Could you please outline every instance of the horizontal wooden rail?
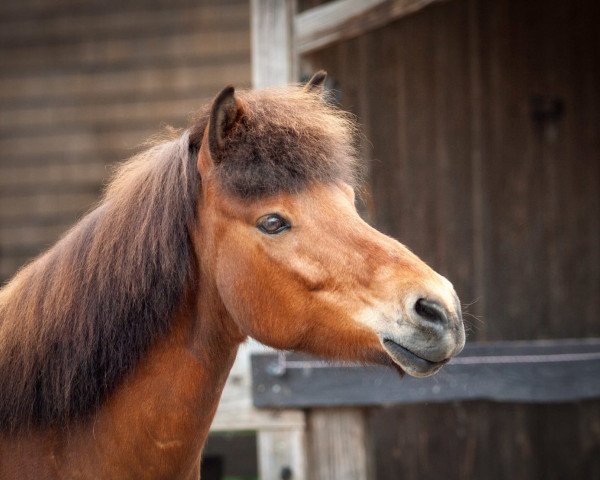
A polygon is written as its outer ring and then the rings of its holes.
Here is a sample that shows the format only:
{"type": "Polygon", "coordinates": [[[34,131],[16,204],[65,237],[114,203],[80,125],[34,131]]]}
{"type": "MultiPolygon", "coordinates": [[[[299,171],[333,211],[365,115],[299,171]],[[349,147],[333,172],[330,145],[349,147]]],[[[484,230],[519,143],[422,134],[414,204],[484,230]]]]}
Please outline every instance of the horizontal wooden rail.
{"type": "Polygon", "coordinates": [[[252,355],[253,402],[256,407],[285,408],[305,408],[327,406],[358,406],[472,400],[488,400],[506,402],[564,402],[600,398],[600,339],[569,340],[518,342],[477,343],[468,345],[463,352],[435,376],[424,379],[417,379],[406,376],[402,378],[392,369],[348,364],[334,364],[310,357],[293,354],[252,355]]]}
{"type": "Polygon", "coordinates": [[[431,4],[442,0],[337,0],[307,10],[296,15],[294,20],[295,46],[297,54],[305,54],[325,47],[335,42],[356,37],[377,28],[387,25],[393,21],[417,11],[431,4]]]}

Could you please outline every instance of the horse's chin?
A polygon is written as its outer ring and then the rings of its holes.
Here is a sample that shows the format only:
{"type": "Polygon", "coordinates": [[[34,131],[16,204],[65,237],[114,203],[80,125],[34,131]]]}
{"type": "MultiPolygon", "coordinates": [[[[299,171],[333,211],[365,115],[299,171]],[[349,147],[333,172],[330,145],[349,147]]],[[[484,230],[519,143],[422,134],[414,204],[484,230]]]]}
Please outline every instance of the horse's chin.
{"type": "Polygon", "coordinates": [[[430,376],[436,373],[447,363],[449,359],[435,362],[422,357],[416,354],[407,348],[388,338],[382,338],[381,342],[390,359],[392,360],[396,370],[403,374],[405,373],[411,376],[421,378],[430,376]]]}

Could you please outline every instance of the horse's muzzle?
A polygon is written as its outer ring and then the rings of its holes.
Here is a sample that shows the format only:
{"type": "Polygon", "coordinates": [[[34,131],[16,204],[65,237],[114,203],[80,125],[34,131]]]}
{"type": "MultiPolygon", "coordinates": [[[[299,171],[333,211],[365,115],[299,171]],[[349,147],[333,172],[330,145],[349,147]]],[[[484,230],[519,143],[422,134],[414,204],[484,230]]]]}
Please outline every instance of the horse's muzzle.
{"type": "Polygon", "coordinates": [[[385,332],[380,332],[379,339],[384,349],[394,362],[405,372],[412,376],[419,377],[426,377],[434,374],[453,357],[463,349],[465,341],[465,335],[460,305],[454,294],[455,299],[450,306],[444,306],[442,302],[423,297],[411,302],[407,307],[404,316],[396,322],[395,326],[385,332]]]}

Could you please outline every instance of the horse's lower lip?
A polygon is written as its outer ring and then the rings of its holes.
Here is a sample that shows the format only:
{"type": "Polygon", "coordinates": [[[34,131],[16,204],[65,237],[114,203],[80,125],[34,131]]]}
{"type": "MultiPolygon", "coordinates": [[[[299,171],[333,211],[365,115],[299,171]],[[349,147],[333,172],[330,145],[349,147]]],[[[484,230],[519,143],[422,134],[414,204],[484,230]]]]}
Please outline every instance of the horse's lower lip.
{"type": "Polygon", "coordinates": [[[421,357],[414,353],[412,351],[388,338],[383,338],[382,342],[387,351],[398,364],[409,374],[415,374],[419,376],[426,376],[434,373],[450,359],[441,360],[443,361],[434,362],[421,357]]]}

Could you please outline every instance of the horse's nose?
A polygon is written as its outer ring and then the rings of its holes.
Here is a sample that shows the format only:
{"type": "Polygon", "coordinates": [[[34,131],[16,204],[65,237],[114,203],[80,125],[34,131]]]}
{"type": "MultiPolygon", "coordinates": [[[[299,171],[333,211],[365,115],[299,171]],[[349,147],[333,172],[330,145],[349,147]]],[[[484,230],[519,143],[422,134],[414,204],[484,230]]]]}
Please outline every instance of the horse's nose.
{"type": "Polygon", "coordinates": [[[418,319],[424,323],[432,323],[443,327],[448,326],[450,316],[446,308],[436,301],[424,298],[419,298],[414,305],[414,310],[418,317],[418,319]]]}

